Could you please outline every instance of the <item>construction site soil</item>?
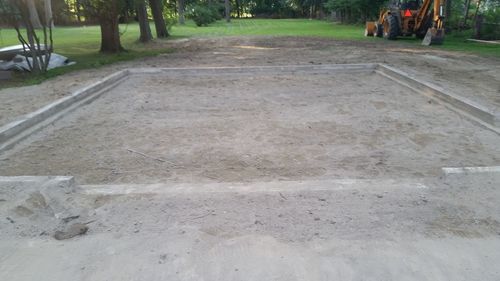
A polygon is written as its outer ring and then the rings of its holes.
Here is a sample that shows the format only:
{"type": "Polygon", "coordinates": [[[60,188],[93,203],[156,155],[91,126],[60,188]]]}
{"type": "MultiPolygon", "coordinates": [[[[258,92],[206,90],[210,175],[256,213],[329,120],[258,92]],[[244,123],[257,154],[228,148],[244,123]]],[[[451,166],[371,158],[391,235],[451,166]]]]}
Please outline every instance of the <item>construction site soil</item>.
{"type": "MultiPolygon", "coordinates": [[[[500,136],[446,106],[375,73],[310,72],[298,73],[248,71],[240,74],[172,76],[156,74],[130,76],[114,88],[34,134],[0,156],[0,280],[170,280],[195,281],[248,280],[312,281],[341,280],[499,280],[500,240],[500,136]],[[442,167],[459,167],[442,171],[442,167]]],[[[378,40],[349,42],[326,39],[285,37],[233,37],[212,39],[189,39],[153,42],[151,47],[171,47],[174,52],[161,56],[63,75],[36,86],[0,90],[0,126],[116,71],[138,67],[172,67],[386,63],[498,112],[500,101],[500,60],[378,40]]]]}
{"type": "Polygon", "coordinates": [[[400,42],[388,42],[384,40],[345,41],[332,39],[308,37],[257,37],[248,37],[197,38],[151,42],[151,48],[171,48],[172,52],[155,57],[147,58],[140,61],[133,61],[115,64],[90,71],[84,70],[70,73],[47,81],[39,85],[1,90],[0,125],[3,125],[56,99],[68,95],[73,91],[114,72],[123,68],[148,67],[244,66],[263,65],[342,64],[351,63],[384,63],[394,66],[455,93],[468,98],[490,109],[498,109],[500,105],[500,59],[484,57],[456,52],[451,52],[400,42]]]}
{"type": "Polygon", "coordinates": [[[241,75],[226,75],[169,77],[162,75],[140,75],[129,78],[93,102],[66,116],[1,157],[0,174],[7,176],[30,175],[73,175],[81,184],[182,182],[238,182],[348,178],[366,178],[419,177],[440,175],[440,167],[473,166],[490,166],[500,162],[499,136],[424,96],[376,74],[358,73],[303,73],[296,75],[275,73],[263,75],[251,70],[241,75]]]}

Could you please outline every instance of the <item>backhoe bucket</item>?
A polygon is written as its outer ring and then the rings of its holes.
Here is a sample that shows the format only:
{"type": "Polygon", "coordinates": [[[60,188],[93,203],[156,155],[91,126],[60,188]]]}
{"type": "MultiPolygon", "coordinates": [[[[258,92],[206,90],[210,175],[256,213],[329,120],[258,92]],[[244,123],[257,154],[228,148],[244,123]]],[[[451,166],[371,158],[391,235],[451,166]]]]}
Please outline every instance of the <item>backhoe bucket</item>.
{"type": "Polygon", "coordinates": [[[376,22],[366,22],[365,35],[366,36],[374,36],[376,28],[376,22]]]}
{"type": "Polygon", "coordinates": [[[440,45],[443,43],[445,35],[445,30],[442,28],[429,28],[424,39],[423,40],[422,45],[430,46],[431,45],[440,45]]]}

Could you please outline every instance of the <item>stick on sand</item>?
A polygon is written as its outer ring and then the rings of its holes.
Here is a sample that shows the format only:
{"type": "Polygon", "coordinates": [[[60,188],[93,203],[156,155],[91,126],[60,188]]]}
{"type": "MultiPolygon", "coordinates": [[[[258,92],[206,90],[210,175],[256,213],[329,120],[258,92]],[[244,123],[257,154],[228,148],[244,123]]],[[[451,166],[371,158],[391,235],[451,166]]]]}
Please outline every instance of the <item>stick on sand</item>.
{"type": "Polygon", "coordinates": [[[152,159],[160,162],[168,162],[168,161],[158,158],[145,154],[141,152],[130,149],[127,149],[127,151],[140,155],[146,158],[152,159]]]}

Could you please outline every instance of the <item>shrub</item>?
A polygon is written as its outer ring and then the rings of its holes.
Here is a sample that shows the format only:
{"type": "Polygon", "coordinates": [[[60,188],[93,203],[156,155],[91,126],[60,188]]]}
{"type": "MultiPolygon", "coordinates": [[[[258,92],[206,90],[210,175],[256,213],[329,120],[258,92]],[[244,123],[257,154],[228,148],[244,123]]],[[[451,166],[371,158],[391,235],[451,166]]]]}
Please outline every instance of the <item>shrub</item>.
{"type": "Polygon", "coordinates": [[[212,17],[216,20],[220,20],[224,17],[222,16],[223,14],[225,9],[223,4],[218,3],[211,3],[213,4],[209,4],[208,7],[210,10],[212,14],[212,17]]]}
{"type": "MultiPolygon", "coordinates": [[[[189,18],[193,19],[193,20],[197,26],[205,26],[218,20],[222,19],[222,15],[220,11],[221,7],[219,4],[203,5],[198,4],[193,6],[188,10],[190,11],[188,15],[189,18]]],[[[222,9],[224,8],[222,5],[222,9]]]]}
{"type": "Polygon", "coordinates": [[[500,39],[500,8],[496,9],[491,9],[487,11],[484,15],[484,21],[482,25],[481,36],[482,39],[489,40],[496,40],[500,39]]]}
{"type": "Polygon", "coordinates": [[[177,15],[169,10],[165,9],[165,10],[163,13],[166,25],[168,30],[171,30],[172,26],[176,25],[178,23],[177,16],[177,15]]]}

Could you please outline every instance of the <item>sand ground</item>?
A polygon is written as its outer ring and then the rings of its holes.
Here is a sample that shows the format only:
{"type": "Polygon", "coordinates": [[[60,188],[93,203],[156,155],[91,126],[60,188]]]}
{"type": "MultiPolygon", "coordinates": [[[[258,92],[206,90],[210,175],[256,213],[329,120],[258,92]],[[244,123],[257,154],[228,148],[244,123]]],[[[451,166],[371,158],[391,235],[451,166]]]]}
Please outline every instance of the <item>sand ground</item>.
{"type": "MultiPolygon", "coordinates": [[[[93,102],[82,107],[34,135],[10,151],[0,155],[0,176],[37,175],[41,177],[0,177],[0,280],[256,280],[306,280],[500,280],[500,188],[499,172],[446,174],[441,167],[500,166],[499,136],[443,106],[376,75],[305,73],[300,75],[248,73],[228,76],[167,77],[159,75],[134,76],[93,102]],[[65,240],[54,240],[54,234],[77,222],[89,226],[88,233],[65,240]],[[75,181],[53,175],[74,176],[75,181]]],[[[496,111],[499,104],[499,61],[424,48],[408,49],[408,45],[303,38],[239,37],[235,38],[178,40],[170,43],[175,52],[139,62],[128,62],[91,71],[71,73],[32,87],[1,90],[0,123],[3,124],[118,69],[136,65],[150,67],[319,64],[384,62],[450,89],[496,111]]]]}

